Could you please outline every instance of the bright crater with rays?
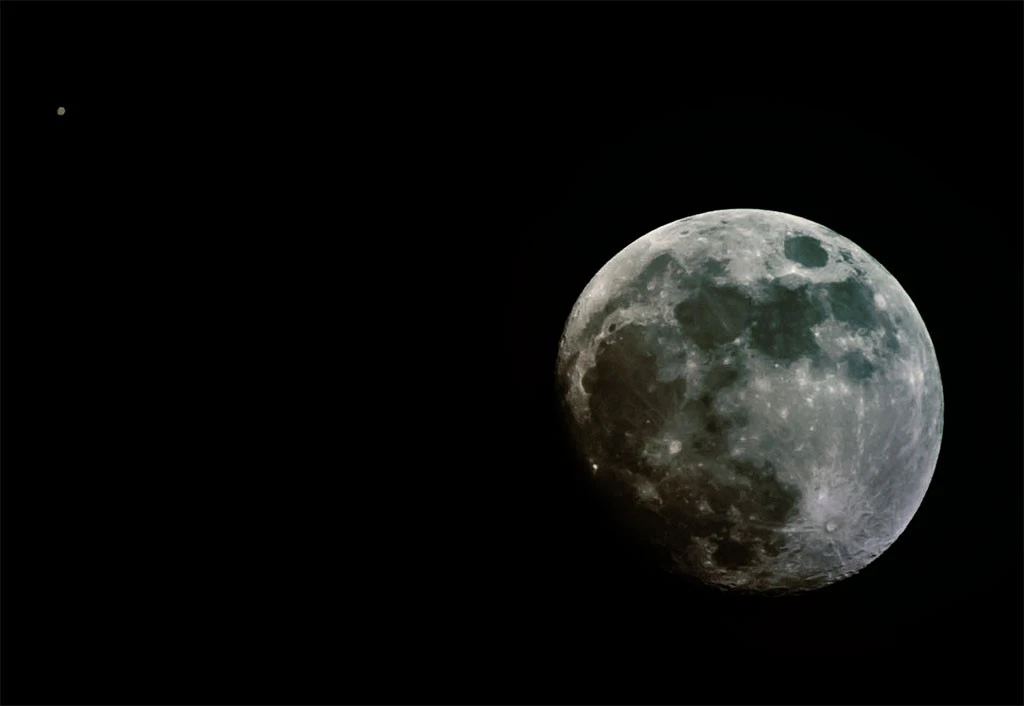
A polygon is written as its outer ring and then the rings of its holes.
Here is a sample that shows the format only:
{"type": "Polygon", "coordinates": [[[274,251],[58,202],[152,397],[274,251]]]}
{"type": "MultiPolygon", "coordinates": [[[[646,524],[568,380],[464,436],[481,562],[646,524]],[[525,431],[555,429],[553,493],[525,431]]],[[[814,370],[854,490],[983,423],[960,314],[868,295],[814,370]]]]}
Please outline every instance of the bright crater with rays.
{"type": "Polygon", "coordinates": [[[903,532],[922,501],[937,462],[942,432],[943,393],[934,347],[916,307],[894,277],[856,244],[823,226],[782,212],[739,209],[710,212],[673,222],[637,239],[610,260],[583,290],[566,323],[559,350],[558,376],[577,445],[595,480],[625,525],[653,546],[666,567],[719,588],[781,592],[815,589],[854,574],[886,550],[903,532]]]}

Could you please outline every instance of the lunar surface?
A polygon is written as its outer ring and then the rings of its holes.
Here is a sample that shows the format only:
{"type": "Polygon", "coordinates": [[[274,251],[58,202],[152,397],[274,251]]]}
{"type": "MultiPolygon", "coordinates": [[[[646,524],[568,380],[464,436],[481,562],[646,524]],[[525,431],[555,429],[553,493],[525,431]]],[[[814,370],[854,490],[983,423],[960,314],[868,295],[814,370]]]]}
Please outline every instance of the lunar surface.
{"type": "Polygon", "coordinates": [[[858,245],[821,225],[779,212],[741,209],[707,212],[662,226],[625,247],[592,278],[571,310],[560,344],[557,373],[578,450],[624,526],[648,543],[666,568],[721,589],[776,593],[816,589],[853,575],[883,553],[902,534],[923,500],[938,459],[943,421],[943,394],[935,350],[918,310],[895,278],[858,245]]]}

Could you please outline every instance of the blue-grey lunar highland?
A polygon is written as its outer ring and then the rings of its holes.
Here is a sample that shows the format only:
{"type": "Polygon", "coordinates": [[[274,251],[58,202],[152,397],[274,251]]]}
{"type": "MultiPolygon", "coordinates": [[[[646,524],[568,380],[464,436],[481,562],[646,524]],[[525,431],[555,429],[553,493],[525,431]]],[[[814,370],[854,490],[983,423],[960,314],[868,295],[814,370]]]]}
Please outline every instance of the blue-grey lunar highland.
{"type": "Polygon", "coordinates": [[[579,451],[625,526],[649,543],[667,568],[721,589],[782,593],[815,589],[848,577],[872,562],[900,536],[920,506],[936,466],[943,425],[943,393],[934,347],[918,310],[895,278],[858,245],[821,225],[784,213],[749,208],[702,213],[658,228],[628,245],[599,271],[581,293],[565,325],[558,356],[558,377],[579,451]]]}

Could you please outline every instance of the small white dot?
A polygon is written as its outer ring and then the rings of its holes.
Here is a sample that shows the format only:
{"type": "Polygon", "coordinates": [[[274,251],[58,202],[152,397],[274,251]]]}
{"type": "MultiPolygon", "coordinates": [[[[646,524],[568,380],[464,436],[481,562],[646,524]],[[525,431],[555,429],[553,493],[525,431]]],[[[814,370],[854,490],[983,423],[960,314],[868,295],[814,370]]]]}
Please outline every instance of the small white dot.
{"type": "Polygon", "coordinates": [[[60,106],[57,110],[57,114],[62,117],[66,112],[64,107],[60,106]]]}

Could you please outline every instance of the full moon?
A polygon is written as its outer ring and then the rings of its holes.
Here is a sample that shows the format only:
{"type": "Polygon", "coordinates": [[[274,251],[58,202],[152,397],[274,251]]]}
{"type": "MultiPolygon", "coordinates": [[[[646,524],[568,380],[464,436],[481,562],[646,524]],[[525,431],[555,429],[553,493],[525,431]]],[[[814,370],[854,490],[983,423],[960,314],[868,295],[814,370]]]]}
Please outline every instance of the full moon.
{"type": "Polygon", "coordinates": [[[672,222],[632,242],[602,267],[582,291],[566,322],[558,351],[557,373],[564,405],[580,456],[624,528],[648,544],[665,568],[719,589],[786,594],[820,588],[855,574],[881,555],[905,530],[923,500],[938,460],[943,422],[943,392],[934,346],[917,309],[897,280],[876,260],[849,239],[806,219],[774,211],[737,209],[710,212],[672,222]]]}

